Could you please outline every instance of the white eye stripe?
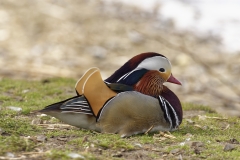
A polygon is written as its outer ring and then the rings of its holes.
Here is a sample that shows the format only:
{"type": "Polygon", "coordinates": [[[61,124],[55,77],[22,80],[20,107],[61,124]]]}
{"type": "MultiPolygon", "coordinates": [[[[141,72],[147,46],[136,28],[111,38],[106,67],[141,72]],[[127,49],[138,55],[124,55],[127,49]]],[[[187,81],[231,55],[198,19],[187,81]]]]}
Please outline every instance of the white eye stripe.
{"type": "Polygon", "coordinates": [[[139,64],[135,70],[142,68],[144,68],[150,70],[159,70],[160,68],[164,68],[166,70],[171,70],[171,64],[169,60],[167,58],[159,56],[155,56],[155,57],[148,58],[144,60],[139,64]]]}
{"type": "MultiPolygon", "coordinates": [[[[128,72],[119,78],[117,81],[118,82],[125,79],[127,77],[132,73],[137,70],[145,69],[150,70],[154,70],[159,71],[165,73],[167,72],[165,71],[167,71],[171,73],[171,65],[170,61],[166,58],[161,56],[154,56],[156,57],[151,57],[143,60],[136,68],[129,72],[128,72]],[[164,71],[160,71],[161,68],[165,70],[164,71]]],[[[169,74],[169,76],[168,79],[170,76],[169,74]]]]}

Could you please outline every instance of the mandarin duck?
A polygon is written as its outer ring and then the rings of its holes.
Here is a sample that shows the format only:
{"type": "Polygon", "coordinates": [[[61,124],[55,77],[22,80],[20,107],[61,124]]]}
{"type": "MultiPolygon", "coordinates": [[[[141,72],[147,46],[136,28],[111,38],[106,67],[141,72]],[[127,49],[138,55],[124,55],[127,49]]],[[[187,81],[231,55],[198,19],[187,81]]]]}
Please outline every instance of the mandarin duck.
{"type": "Polygon", "coordinates": [[[176,130],[182,121],[182,109],[181,104],[177,96],[162,83],[169,82],[181,85],[181,83],[171,74],[171,63],[166,57],[158,53],[149,52],[137,55],[132,58],[121,67],[113,73],[110,77],[103,81],[99,69],[95,67],[89,69],[76,83],[75,88],[77,96],[65,100],[48,106],[39,112],[41,112],[53,116],[64,122],[74,126],[106,133],[117,133],[124,137],[148,131],[171,131],[176,130]]]}

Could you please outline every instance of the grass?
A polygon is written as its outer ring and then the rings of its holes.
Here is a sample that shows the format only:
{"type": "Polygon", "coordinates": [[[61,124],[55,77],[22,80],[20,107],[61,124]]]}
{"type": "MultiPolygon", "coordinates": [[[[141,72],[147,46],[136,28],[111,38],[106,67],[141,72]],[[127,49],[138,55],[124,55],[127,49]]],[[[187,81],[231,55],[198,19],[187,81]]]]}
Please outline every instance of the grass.
{"type": "Polygon", "coordinates": [[[4,79],[0,81],[0,115],[0,158],[6,158],[7,153],[13,153],[15,157],[25,156],[25,158],[34,159],[70,159],[70,153],[76,153],[88,159],[135,159],[139,158],[146,159],[174,159],[178,158],[189,159],[238,159],[240,155],[239,139],[240,135],[239,129],[240,127],[239,118],[233,117],[223,117],[207,106],[195,105],[196,104],[183,103],[184,112],[186,117],[178,130],[171,133],[155,133],[144,135],[138,135],[127,138],[122,138],[118,135],[112,134],[103,134],[92,131],[84,130],[69,126],[60,125],[50,126],[56,124],[63,124],[56,119],[49,116],[40,117],[36,111],[41,109],[50,104],[70,97],[75,95],[74,87],[75,81],[71,79],[56,78],[42,81],[31,81],[4,79]],[[228,143],[234,146],[231,151],[224,151],[224,146],[228,143]],[[8,109],[9,106],[21,107],[22,111],[18,112],[8,109]],[[39,140],[38,136],[45,136],[47,140],[39,140]],[[42,125],[33,121],[40,121],[42,125]]]}

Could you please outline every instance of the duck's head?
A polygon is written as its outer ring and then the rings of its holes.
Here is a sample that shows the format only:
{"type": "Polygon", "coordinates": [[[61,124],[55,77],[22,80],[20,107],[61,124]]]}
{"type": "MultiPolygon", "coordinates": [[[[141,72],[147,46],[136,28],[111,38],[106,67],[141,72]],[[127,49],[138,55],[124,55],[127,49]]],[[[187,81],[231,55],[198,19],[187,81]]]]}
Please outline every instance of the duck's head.
{"type": "Polygon", "coordinates": [[[108,78],[104,81],[111,83],[121,83],[129,85],[133,85],[137,83],[142,77],[145,74],[150,71],[158,71],[154,73],[156,74],[157,73],[163,80],[163,82],[167,82],[174,83],[180,85],[182,84],[173,76],[173,75],[171,71],[171,64],[169,60],[164,56],[161,54],[152,52],[148,52],[146,53],[142,53],[133,57],[121,67],[116,71],[108,78]]]}

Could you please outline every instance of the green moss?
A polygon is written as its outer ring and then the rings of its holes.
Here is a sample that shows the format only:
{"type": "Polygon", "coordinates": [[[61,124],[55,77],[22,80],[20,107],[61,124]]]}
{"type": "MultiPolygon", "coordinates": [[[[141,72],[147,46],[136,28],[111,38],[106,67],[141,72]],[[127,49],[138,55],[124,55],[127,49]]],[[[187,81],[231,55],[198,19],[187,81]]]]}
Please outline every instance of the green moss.
{"type": "Polygon", "coordinates": [[[66,155],[70,153],[69,151],[57,150],[52,150],[51,152],[47,154],[47,157],[51,158],[53,160],[59,160],[59,159],[63,160],[67,160],[70,158],[66,155]]]}
{"type": "Polygon", "coordinates": [[[40,129],[38,126],[32,125],[31,125],[29,120],[27,119],[22,118],[24,117],[13,116],[9,114],[6,116],[5,116],[2,114],[0,114],[0,125],[1,127],[6,133],[7,134],[18,136],[21,136],[26,135],[24,136],[32,135],[41,130],[40,129]]]}
{"type": "Polygon", "coordinates": [[[146,135],[142,136],[144,135],[140,135],[138,136],[139,142],[139,143],[146,144],[150,144],[154,142],[154,140],[152,134],[148,135],[146,135]]]}
{"type": "Polygon", "coordinates": [[[33,142],[26,138],[24,138],[17,136],[0,136],[0,155],[2,155],[7,152],[18,152],[27,151],[31,151],[35,146],[33,142]]]}
{"type": "Polygon", "coordinates": [[[81,153],[73,152],[82,156],[82,158],[78,157],[80,158],[72,158],[68,155],[71,154],[71,151],[57,150],[53,149],[52,151],[51,149],[51,152],[47,154],[47,158],[48,157],[52,160],[60,160],[58,159],[65,160],[73,159],[80,160],[84,159],[91,160],[96,160],[96,159],[93,155],[85,153],[81,153]]]}
{"type": "Polygon", "coordinates": [[[95,134],[90,137],[83,137],[74,139],[68,143],[73,144],[84,147],[88,147],[92,144],[101,148],[106,149],[110,149],[108,148],[115,149],[123,149],[130,150],[134,149],[134,147],[128,139],[124,139],[119,137],[119,135],[108,134],[104,134],[99,133],[95,134]]]}

